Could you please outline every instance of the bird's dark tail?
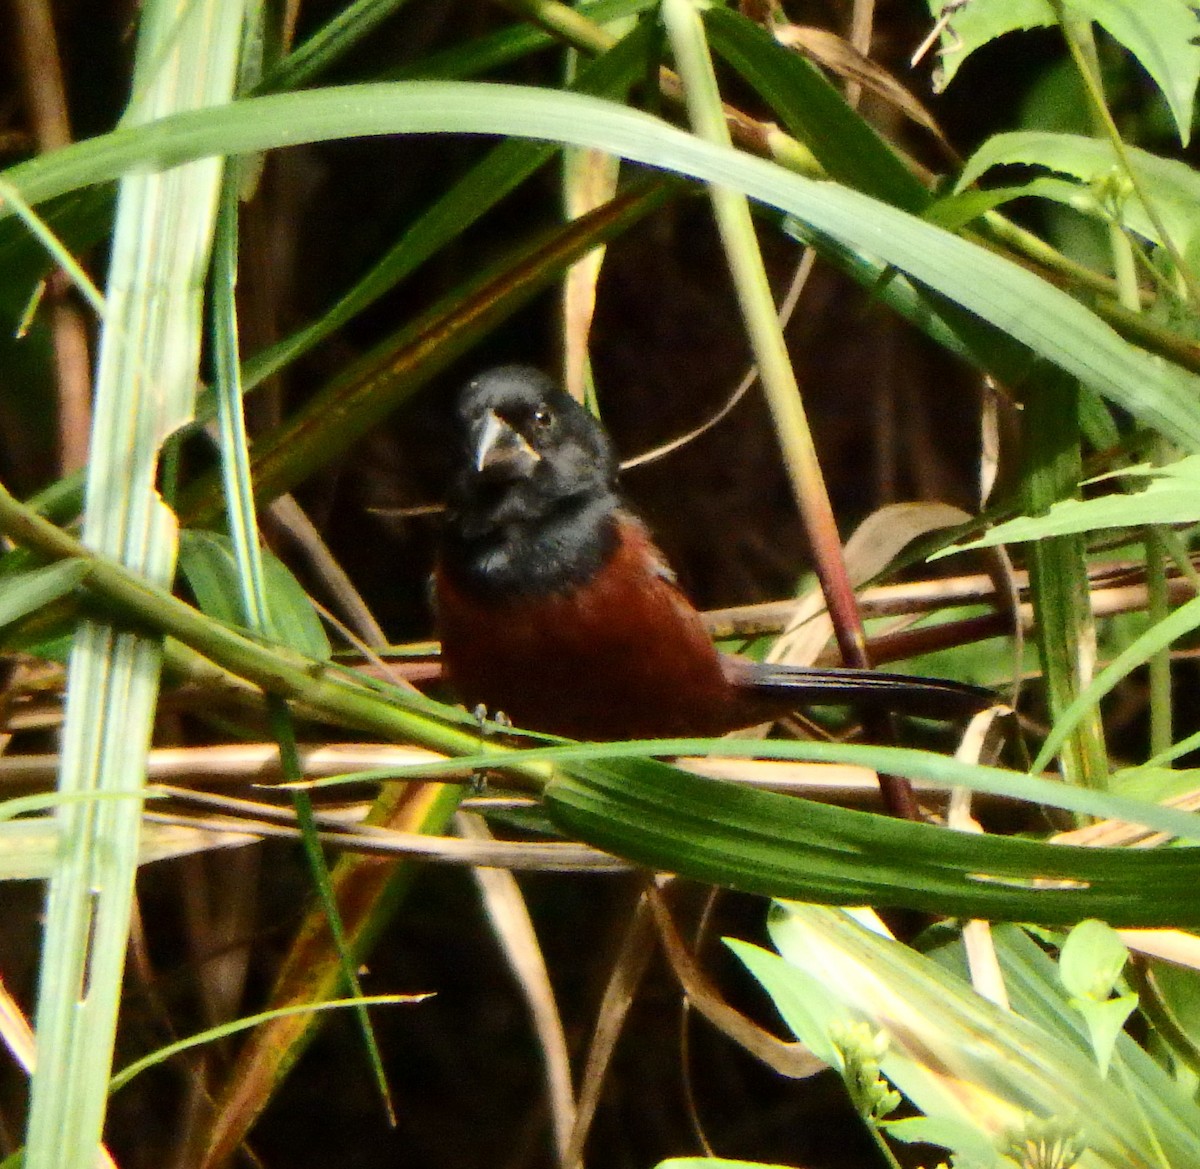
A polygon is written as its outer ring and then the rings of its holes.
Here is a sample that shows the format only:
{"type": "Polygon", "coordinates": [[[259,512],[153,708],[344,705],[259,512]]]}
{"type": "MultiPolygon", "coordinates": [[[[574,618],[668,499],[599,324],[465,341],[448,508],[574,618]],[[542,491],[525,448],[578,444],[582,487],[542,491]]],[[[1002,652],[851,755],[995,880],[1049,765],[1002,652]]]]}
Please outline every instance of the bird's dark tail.
{"type": "Polygon", "coordinates": [[[827,705],[849,705],[939,719],[966,718],[999,702],[996,694],[987,689],[951,680],[847,668],[820,668],[766,663],[723,655],[722,666],[731,682],[764,701],[794,708],[827,705]]]}

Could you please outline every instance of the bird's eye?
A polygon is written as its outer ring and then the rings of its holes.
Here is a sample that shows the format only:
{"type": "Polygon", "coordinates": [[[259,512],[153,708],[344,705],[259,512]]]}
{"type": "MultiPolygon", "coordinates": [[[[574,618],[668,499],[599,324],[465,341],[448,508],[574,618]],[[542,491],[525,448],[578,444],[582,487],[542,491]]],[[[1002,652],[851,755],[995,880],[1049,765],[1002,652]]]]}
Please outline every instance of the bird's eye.
{"type": "Polygon", "coordinates": [[[532,421],[535,426],[540,429],[546,429],[553,423],[553,413],[547,405],[543,404],[537,407],[533,413],[532,417],[532,421]]]}

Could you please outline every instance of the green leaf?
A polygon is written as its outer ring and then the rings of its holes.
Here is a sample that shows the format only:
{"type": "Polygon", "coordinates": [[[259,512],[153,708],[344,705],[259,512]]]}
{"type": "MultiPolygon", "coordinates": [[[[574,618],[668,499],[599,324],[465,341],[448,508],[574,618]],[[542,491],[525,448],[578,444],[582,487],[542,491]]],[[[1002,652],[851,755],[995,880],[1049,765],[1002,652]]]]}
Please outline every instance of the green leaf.
{"type": "Polygon", "coordinates": [[[840,1072],[844,1072],[843,1059],[830,1035],[831,1025],[851,1021],[854,1017],[820,981],[805,971],[790,969],[781,977],[776,956],[757,946],[732,938],[724,938],[724,942],[768,992],[777,1011],[797,1040],[806,1046],[814,1056],[840,1072]]]}
{"type": "MultiPolygon", "coordinates": [[[[1073,192],[1035,180],[1023,187],[1006,188],[1006,198],[1024,194],[1053,198],[1096,217],[1119,221],[1146,238],[1159,243],[1158,234],[1140,199],[1121,179],[1122,167],[1109,141],[1077,135],[1044,131],[1019,131],[992,136],[966,163],[954,189],[960,193],[994,166],[1015,165],[1036,166],[1073,177],[1082,185],[1073,192]]],[[[1200,175],[1186,164],[1127,145],[1127,153],[1167,232],[1181,251],[1186,252],[1200,235],[1200,175]]]]}
{"type": "Polygon", "coordinates": [[[1080,1013],[1087,1027],[1096,1061],[1102,1075],[1107,1074],[1118,1037],[1122,1032],[1129,1017],[1138,1006],[1137,995],[1128,994],[1100,1002],[1090,998],[1071,998],[1071,1005],[1080,1013]]]}
{"type": "Polygon", "coordinates": [[[1115,493],[1086,500],[1069,499],[1056,503],[1044,514],[1018,517],[995,526],[979,539],[934,554],[933,559],[951,552],[1105,529],[1158,524],[1189,524],[1200,522],[1200,457],[1190,456],[1161,467],[1143,465],[1120,472],[1122,478],[1145,478],[1148,482],[1143,490],[1131,494],[1115,493]]]}
{"type": "MultiPolygon", "coordinates": [[[[964,60],[982,46],[1007,33],[1056,24],[1054,12],[1048,0],[973,0],[968,4],[959,6],[953,13],[943,35],[937,89],[944,89],[954,77],[964,60]]],[[[951,4],[951,0],[930,0],[931,14],[939,17],[951,4]]]]}
{"type": "Polygon", "coordinates": [[[1155,654],[1200,625],[1200,598],[1193,598],[1142,634],[1101,671],[1056,720],[1053,727],[1032,767],[1035,772],[1042,770],[1060,748],[1064,740],[1114,686],[1135,668],[1145,663],[1155,654]]]}
{"type": "MultiPolygon", "coordinates": [[[[1113,1062],[1118,1075],[1108,1077],[1121,1088],[1122,1099],[1118,1106],[1127,1123],[1135,1123],[1161,1144],[1165,1154],[1151,1163],[1155,1166],[1197,1164],[1200,1114],[1193,1099],[1126,1033],[1118,1037],[1113,1062]]],[[[1058,977],[1057,966],[1037,943],[1016,927],[1000,925],[991,930],[1012,1010],[1037,1024],[1045,1031],[1075,1046],[1094,1069],[1091,1045],[1083,1019],[1069,1007],[1068,997],[1058,977]]],[[[930,957],[965,974],[965,959],[959,938],[950,945],[941,945],[930,957]]]]}
{"type": "MultiPolygon", "coordinates": [[[[321,316],[270,347],[255,354],[244,363],[243,379],[248,387],[254,387],[329,336],[413,272],[445,246],[461,238],[462,233],[558,153],[555,143],[516,139],[500,143],[405,228],[403,235],[369,270],[321,316]]],[[[644,72],[649,26],[636,29],[581,70],[571,88],[583,93],[619,99],[644,72]]]]}
{"type": "MultiPolygon", "coordinates": [[[[243,627],[238,569],[229,537],[205,530],[185,529],[181,534],[179,566],[202,611],[228,625],[243,627]]],[[[305,591],[288,568],[265,548],[263,562],[270,630],[282,644],[316,660],[328,660],[332,649],[322,623],[305,591]]]]}
{"type": "Polygon", "coordinates": [[[905,1143],[934,1144],[954,1153],[954,1169],[1011,1169],[1011,1163],[1006,1165],[990,1140],[983,1136],[977,1128],[942,1117],[913,1116],[901,1119],[884,1121],[881,1126],[889,1136],[905,1143]]]}
{"type": "MultiPolygon", "coordinates": [[[[703,755],[713,758],[726,757],[772,759],[854,765],[948,787],[956,786],[1100,817],[1136,822],[1188,841],[1200,840],[1200,815],[1105,792],[1082,790],[1023,772],[970,763],[918,749],[818,741],[711,739],[698,738],[594,743],[574,743],[523,750],[489,750],[465,755],[458,742],[450,751],[456,758],[404,768],[406,778],[440,778],[461,773],[464,768],[479,769],[534,766],[540,773],[546,763],[567,765],[599,763],[627,774],[630,784],[659,777],[664,765],[647,757],[703,755]]],[[[313,789],[347,782],[336,777],[309,782],[313,789]]],[[[667,774],[689,775],[666,766],[667,774]]]]}
{"type": "Polygon", "coordinates": [[[864,118],[849,106],[840,92],[805,57],[780,45],[764,28],[731,9],[713,6],[705,12],[704,21],[711,47],[754,87],[781,120],[787,131],[809,148],[830,177],[908,211],[919,212],[931,201],[929,191],[864,118]]]}
{"type": "MultiPolygon", "coordinates": [[[[26,1169],[94,1169],[99,1153],[133,902],[144,785],[162,658],[162,635],[93,619],[78,623],[68,671],[58,790],[75,795],[110,793],[117,798],[66,803],[55,812],[60,837],[47,894],[36,1017],[38,1067],[29,1092],[26,1169]]],[[[199,374],[200,304],[222,162],[216,157],[174,171],[128,175],[122,179],[108,271],[106,312],[98,352],[82,537],[89,547],[158,586],[174,576],[177,523],[156,489],[163,440],[191,420],[199,374]]],[[[122,120],[125,134],[137,138],[155,113],[227,103],[233,94],[246,5],[242,0],[204,0],[182,17],[170,0],[151,0],[140,9],[132,100],[122,120]]]]}
{"type": "MultiPolygon", "coordinates": [[[[1162,1134],[1148,1133],[1142,1115],[1129,1105],[1123,1086],[1102,1079],[1088,1051],[1033,1021],[997,1006],[936,962],[864,927],[845,913],[810,905],[775,903],[768,924],[780,958],[760,951],[760,967],[772,971],[768,991],[774,996],[797,969],[821,984],[837,1001],[841,1018],[848,1012],[888,1041],[879,1068],[927,1116],[967,1126],[1001,1144],[1034,1118],[1083,1133],[1088,1148],[1110,1166],[1153,1166],[1162,1134]]],[[[1172,1158],[1200,1155],[1199,1129],[1170,1149],[1172,1158]]],[[[1175,1092],[1190,1119],[1197,1110],[1175,1092]]]]}
{"type": "Polygon", "coordinates": [[[1105,1001],[1112,995],[1129,956],[1127,948],[1116,931],[1104,923],[1096,920],[1088,920],[1080,923],[1070,931],[1061,949],[1059,960],[1059,975],[1066,990],[1074,997],[1105,1001]]]}
{"type": "Polygon", "coordinates": [[[1173,1056],[1194,1074],[1200,1073],[1200,972],[1192,968],[1179,966],[1169,961],[1152,960],[1144,971],[1142,1008],[1150,1019],[1156,1031],[1169,1046],[1173,1056]]]}
{"type": "Polygon", "coordinates": [[[176,1041],[126,1066],[112,1076],[109,1087],[110,1094],[119,1091],[141,1073],[181,1053],[260,1026],[274,1020],[299,1015],[313,1015],[340,1009],[361,1010],[364,1006],[409,1005],[423,1001],[431,992],[413,994],[394,994],[363,996],[339,1000],[307,1002],[263,1011],[218,1025],[176,1041]]]}
{"type": "MultiPolygon", "coordinates": [[[[1070,17],[1095,21],[1137,58],[1163,93],[1185,146],[1189,139],[1194,97],[1200,72],[1200,48],[1194,43],[1200,32],[1200,23],[1194,5],[1185,0],[1065,0],[1065,7],[1070,17]]],[[[940,89],[947,85],[970,54],[997,37],[1010,32],[1057,24],[1053,6],[1046,0],[973,0],[954,11],[942,39],[940,89]]],[[[948,6],[948,0],[931,0],[931,11],[937,16],[948,6]]]]}
{"type": "Polygon", "coordinates": [[[1182,143],[1187,146],[1190,136],[1195,95],[1200,75],[1200,47],[1195,43],[1200,34],[1200,23],[1195,4],[1182,0],[1067,0],[1068,9],[1076,15],[1092,19],[1134,55],[1161,90],[1174,117],[1182,143]]]}
{"type": "Polygon", "coordinates": [[[68,559],[36,569],[0,576],[0,629],[17,622],[70,593],[83,581],[89,569],[86,561],[68,559]]]}
{"type": "MultiPolygon", "coordinates": [[[[1073,703],[1085,679],[1084,648],[1096,644],[1084,542],[1076,535],[1036,541],[1026,549],[1034,614],[1034,627],[1050,716],[1055,720],[1073,703]]],[[[1023,466],[1023,489],[1026,507],[1039,513],[1057,499],[1077,491],[1082,472],[1079,384],[1060,375],[1045,378],[1027,404],[1023,466]]],[[[1100,713],[1093,708],[1080,715],[1062,744],[1061,771],[1066,782],[1093,788],[1107,787],[1108,762],[1100,713]]]]}

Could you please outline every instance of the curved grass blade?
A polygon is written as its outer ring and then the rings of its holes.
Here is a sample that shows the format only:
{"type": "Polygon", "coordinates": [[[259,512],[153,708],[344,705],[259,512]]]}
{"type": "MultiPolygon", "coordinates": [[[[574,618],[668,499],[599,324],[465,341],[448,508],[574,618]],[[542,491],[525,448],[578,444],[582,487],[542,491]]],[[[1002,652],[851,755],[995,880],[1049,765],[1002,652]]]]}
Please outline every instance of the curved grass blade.
{"type": "Polygon", "coordinates": [[[737,189],[905,272],[999,328],[1190,451],[1200,450],[1200,403],[1196,378],[1131,346],[1082,304],[1019,265],[860,193],[792,173],[771,162],[699,140],[648,115],[579,95],[468,83],[410,82],[390,85],[366,85],[248,99],[215,111],[177,115],[134,133],[123,129],[12,168],[4,175],[31,204],[89,183],[108,181],[134,166],[164,167],[207,154],[256,151],[308,141],[391,133],[492,133],[553,140],[605,150],[628,159],[737,189]]]}
{"type": "Polygon", "coordinates": [[[648,866],[741,891],[826,904],[904,906],[940,915],[1067,924],[1093,916],[1114,924],[1180,925],[1200,923],[1193,890],[1200,873],[1200,847],[1148,850],[1090,849],[971,834],[829,806],[704,779],[658,764],[609,764],[573,764],[569,774],[558,773],[545,790],[546,809],[560,828],[588,842],[648,866]]]}

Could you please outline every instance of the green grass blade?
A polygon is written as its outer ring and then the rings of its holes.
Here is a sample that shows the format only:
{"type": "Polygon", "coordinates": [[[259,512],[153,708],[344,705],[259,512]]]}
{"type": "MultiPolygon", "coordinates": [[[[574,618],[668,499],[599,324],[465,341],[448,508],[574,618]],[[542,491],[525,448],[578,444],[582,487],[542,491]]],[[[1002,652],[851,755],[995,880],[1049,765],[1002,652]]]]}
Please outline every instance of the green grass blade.
{"type": "MultiPolygon", "coordinates": [[[[1096,645],[1084,544],[1080,536],[1066,535],[1036,541],[1028,545],[1028,561],[1037,640],[1051,719],[1057,722],[1090,678],[1096,645]]],[[[1048,377],[1027,405],[1025,424],[1027,510],[1035,514],[1044,512],[1055,502],[1078,491],[1082,475],[1077,386],[1066,378],[1048,377]]],[[[1092,705],[1074,724],[1069,735],[1061,739],[1063,777],[1069,782],[1095,788],[1107,787],[1107,756],[1098,709],[1092,705]]]]}
{"type": "MultiPolygon", "coordinates": [[[[136,870],[145,758],[154,716],[161,651],[161,639],[87,620],[79,627],[71,657],[59,787],[61,793],[125,793],[134,798],[64,803],[57,812],[61,851],[49,885],[37,1011],[40,1062],[33,1080],[25,1163],[31,1169],[94,1169],[100,1142],[136,870]]],[[[84,525],[85,542],[163,586],[171,580],[175,554],[175,524],[154,489],[161,441],[191,416],[200,344],[200,303],[221,168],[214,158],[175,171],[127,178],[122,181],[99,362],[84,525]]],[[[232,93],[243,14],[243,0],[208,0],[178,14],[169,3],[149,4],[143,12],[130,117],[144,120],[183,108],[228,100],[232,93]]]]}
{"type": "MultiPolygon", "coordinates": [[[[1095,917],[1117,924],[1184,926],[1200,920],[1192,888],[1200,873],[1200,849],[1195,847],[1149,850],[1079,848],[974,834],[838,808],[704,779],[662,765],[609,763],[571,766],[568,774],[557,773],[544,794],[549,814],[564,831],[634,861],[728,888],[825,904],[905,906],[941,915],[1064,924],[1095,917]]],[[[891,772],[917,778],[939,758],[923,752],[877,749],[891,772]],[[905,767],[905,756],[913,757],[916,767],[905,767]]]]}
{"type": "Polygon", "coordinates": [[[750,83],[778,116],[789,133],[807,146],[831,178],[910,212],[919,213],[932,201],[929,192],[898,155],[807,59],[779,44],[763,27],[730,8],[710,7],[703,16],[712,49],[750,83]]]}
{"type": "Polygon", "coordinates": [[[218,110],[176,115],[137,132],[121,130],[9,169],[4,176],[32,204],[90,183],[107,182],[134,166],[164,167],[209,154],[256,151],[303,142],[386,133],[484,133],[539,138],[586,146],[739,190],[905,272],[999,328],[1189,450],[1200,450],[1200,398],[1195,377],[1153,358],[1126,342],[1083,305],[1021,266],[860,193],[794,174],[771,162],[699,140],[648,115],[580,95],[467,83],[414,82],[359,86],[249,99],[218,110]]]}

